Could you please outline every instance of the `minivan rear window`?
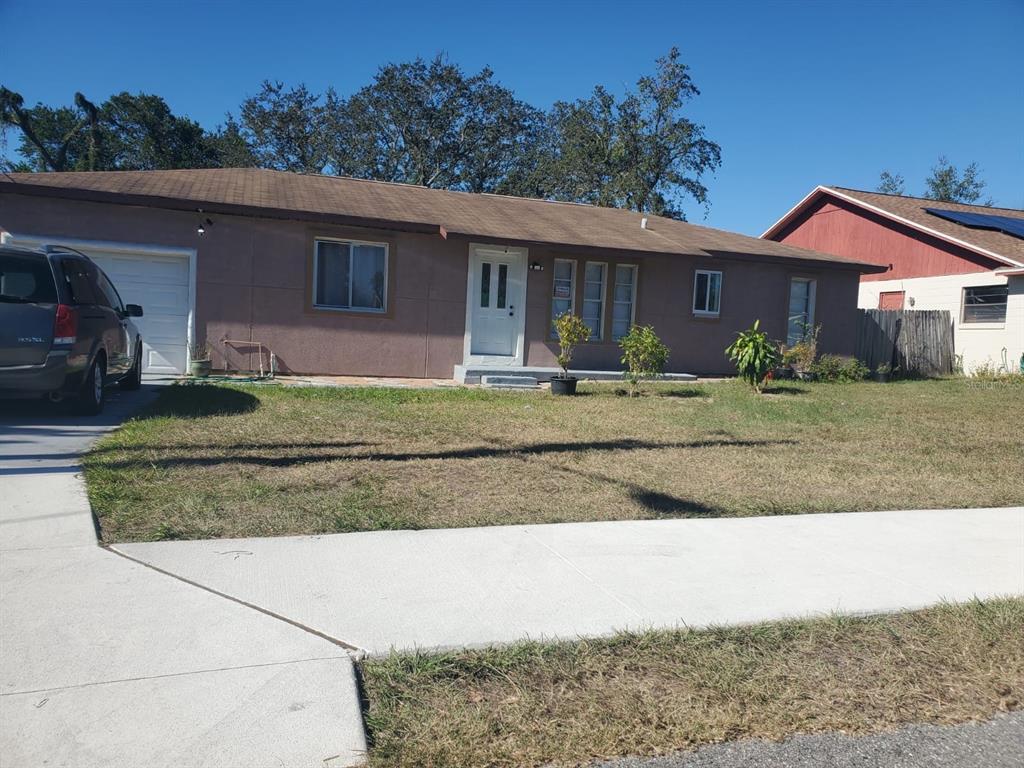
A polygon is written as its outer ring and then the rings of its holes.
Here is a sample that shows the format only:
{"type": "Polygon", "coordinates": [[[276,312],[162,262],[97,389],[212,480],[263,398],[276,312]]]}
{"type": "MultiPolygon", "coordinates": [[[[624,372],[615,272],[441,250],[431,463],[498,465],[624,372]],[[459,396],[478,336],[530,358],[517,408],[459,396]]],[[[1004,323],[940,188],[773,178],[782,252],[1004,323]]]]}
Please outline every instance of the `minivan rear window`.
{"type": "Polygon", "coordinates": [[[7,301],[49,303],[57,303],[57,292],[54,277],[48,260],[45,257],[4,253],[0,253],[0,301],[7,301]]]}

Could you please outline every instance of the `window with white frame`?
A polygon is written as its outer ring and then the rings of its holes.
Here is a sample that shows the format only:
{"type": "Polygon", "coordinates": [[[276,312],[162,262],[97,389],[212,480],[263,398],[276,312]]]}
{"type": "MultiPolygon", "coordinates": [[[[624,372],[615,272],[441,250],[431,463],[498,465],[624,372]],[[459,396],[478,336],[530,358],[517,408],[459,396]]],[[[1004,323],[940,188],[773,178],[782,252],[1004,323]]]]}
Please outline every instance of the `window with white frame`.
{"type": "Polygon", "coordinates": [[[552,334],[554,338],[554,320],[562,314],[573,312],[575,293],[575,261],[563,259],[554,259],[551,311],[552,329],[552,334]]]}
{"type": "Polygon", "coordinates": [[[1008,298],[1008,285],[997,285],[964,287],[963,294],[962,323],[1004,323],[1006,318],[1008,298]]]}
{"type": "Polygon", "coordinates": [[[636,294],[637,266],[620,264],[615,266],[615,279],[613,297],[612,337],[615,342],[627,335],[634,321],[634,310],[636,294]]]}
{"type": "Polygon", "coordinates": [[[381,312],[386,310],[386,298],[388,250],[387,244],[318,239],[315,242],[314,265],[314,307],[338,310],[381,312]]]}
{"type": "Polygon", "coordinates": [[[591,331],[590,341],[600,341],[603,336],[602,330],[604,317],[605,294],[607,263],[587,262],[585,268],[584,291],[582,314],[582,319],[591,331]]]}
{"type": "Polygon", "coordinates": [[[695,273],[693,303],[693,314],[708,316],[717,316],[720,312],[721,289],[722,283],[722,271],[697,270],[695,273]]]}
{"type": "Polygon", "coordinates": [[[803,340],[807,335],[813,331],[814,321],[814,310],[816,287],[816,281],[812,279],[800,278],[793,278],[791,282],[788,312],[787,337],[787,344],[791,346],[803,340]]]}

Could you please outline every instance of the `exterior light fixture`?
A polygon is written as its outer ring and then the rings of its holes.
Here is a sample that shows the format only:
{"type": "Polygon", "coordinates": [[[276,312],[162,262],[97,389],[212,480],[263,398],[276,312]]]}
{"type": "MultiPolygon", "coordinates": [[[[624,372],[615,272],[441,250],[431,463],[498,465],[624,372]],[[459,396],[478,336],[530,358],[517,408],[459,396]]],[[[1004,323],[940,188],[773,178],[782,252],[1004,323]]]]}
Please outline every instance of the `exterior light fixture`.
{"type": "MultiPolygon", "coordinates": [[[[211,219],[206,217],[201,216],[199,225],[197,227],[197,235],[202,236],[206,233],[206,228],[212,225],[213,223],[211,219]]],[[[196,208],[197,212],[201,215],[204,211],[200,208],[196,208]]]]}

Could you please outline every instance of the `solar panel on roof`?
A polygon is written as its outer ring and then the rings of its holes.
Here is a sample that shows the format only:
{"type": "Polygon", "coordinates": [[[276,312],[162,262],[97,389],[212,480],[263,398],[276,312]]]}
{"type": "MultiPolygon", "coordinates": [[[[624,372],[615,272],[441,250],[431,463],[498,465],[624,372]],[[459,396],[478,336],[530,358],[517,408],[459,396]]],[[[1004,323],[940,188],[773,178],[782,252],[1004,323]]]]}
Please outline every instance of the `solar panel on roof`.
{"type": "Polygon", "coordinates": [[[1018,218],[1000,215],[948,210],[935,208],[925,208],[924,210],[933,215],[973,228],[986,229],[998,231],[1020,238],[1024,239],[1024,218],[1018,218]]]}

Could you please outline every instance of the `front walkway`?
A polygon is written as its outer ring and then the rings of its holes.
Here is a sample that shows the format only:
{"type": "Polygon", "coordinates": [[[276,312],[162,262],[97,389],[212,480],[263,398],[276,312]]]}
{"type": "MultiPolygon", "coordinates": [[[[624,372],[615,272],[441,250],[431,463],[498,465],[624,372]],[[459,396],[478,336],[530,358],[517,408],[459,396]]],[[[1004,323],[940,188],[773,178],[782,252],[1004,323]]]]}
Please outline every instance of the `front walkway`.
{"type": "Polygon", "coordinates": [[[747,518],[612,522],[346,534],[278,538],[119,544],[115,548],[126,555],[294,621],[374,655],[397,649],[467,646],[509,642],[525,638],[595,636],[629,628],[743,623],[832,612],[861,613],[914,609],[939,602],[1024,593],[1024,507],[1000,509],[878,512],[747,518]]]}
{"type": "Polygon", "coordinates": [[[4,405],[0,422],[0,766],[66,766],[70,768],[197,768],[201,766],[294,767],[344,766],[358,762],[365,743],[351,659],[344,648],[250,608],[162,574],[97,546],[91,513],[77,465],[78,452],[153,395],[146,386],[141,393],[116,393],[102,418],[84,419],[54,416],[53,410],[30,404],[4,405]]]}

